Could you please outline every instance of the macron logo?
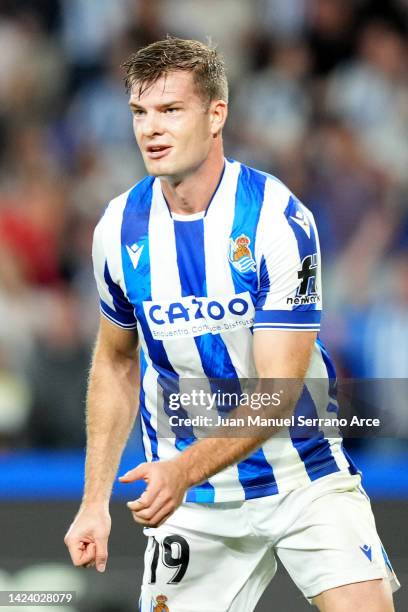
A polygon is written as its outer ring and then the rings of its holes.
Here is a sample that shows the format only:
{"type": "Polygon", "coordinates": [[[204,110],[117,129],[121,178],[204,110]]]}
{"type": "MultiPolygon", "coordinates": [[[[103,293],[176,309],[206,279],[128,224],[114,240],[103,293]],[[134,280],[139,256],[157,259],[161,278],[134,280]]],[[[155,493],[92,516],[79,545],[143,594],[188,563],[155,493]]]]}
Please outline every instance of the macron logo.
{"type": "Polygon", "coordinates": [[[136,269],[137,266],[142,252],[145,245],[139,246],[135,243],[134,244],[129,247],[127,244],[126,247],[128,253],[134,269],[136,269]]]}
{"type": "Polygon", "coordinates": [[[304,230],[308,237],[309,239],[310,237],[310,225],[307,218],[306,217],[301,211],[297,211],[295,216],[290,216],[290,219],[294,221],[296,223],[304,230]]]}
{"type": "Polygon", "coordinates": [[[360,550],[364,553],[371,563],[372,559],[372,547],[366,544],[367,545],[360,546],[360,550]]]}

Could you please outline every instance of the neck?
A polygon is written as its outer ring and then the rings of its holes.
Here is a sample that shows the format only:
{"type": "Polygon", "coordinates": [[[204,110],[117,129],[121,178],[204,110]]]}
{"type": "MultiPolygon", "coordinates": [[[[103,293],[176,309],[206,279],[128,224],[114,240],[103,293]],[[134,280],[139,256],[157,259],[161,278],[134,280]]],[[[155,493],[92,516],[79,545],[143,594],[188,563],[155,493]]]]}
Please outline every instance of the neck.
{"type": "Polygon", "coordinates": [[[223,149],[221,148],[217,151],[210,154],[202,164],[189,175],[181,179],[172,181],[170,178],[160,179],[163,194],[168,204],[171,211],[178,214],[194,214],[206,210],[207,207],[219,183],[224,166],[224,162],[223,149]]]}

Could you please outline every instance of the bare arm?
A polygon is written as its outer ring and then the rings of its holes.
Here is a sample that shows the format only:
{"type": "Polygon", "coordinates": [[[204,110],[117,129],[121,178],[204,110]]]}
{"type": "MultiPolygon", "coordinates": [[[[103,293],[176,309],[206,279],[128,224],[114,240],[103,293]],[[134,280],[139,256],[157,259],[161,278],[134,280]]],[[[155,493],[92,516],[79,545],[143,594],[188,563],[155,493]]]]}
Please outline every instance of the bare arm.
{"type": "MultiPolygon", "coordinates": [[[[148,483],[148,487],[139,500],[129,502],[128,506],[133,512],[134,519],[141,524],[158,525],[165,521],[181,502],[187,489],[206,480],[226,467],[243,459],[263,444],[265,440],[274,435],[278,429],[271,427],[249,437],[208,438],[200,440],[185,450],[176,459],[149,464],[144,464],[129,472],[121,478],[122,482],[129,482],[142,478],[148,483]]],[[[278,330],[257,331],[254,335],[254,358],[262,389],[262,379],[290,379],[291,383],[285,386],[288,392],[273,416],[278,417],[289,417],[293,412],[302,388],[302,382],[308,368],[316,336],[316,332],[290,332],[278,330]]]]}
{"type": "Polygon", "coordinates": [[[82,505],[108,504],[119,461],[136,416],[138,407],[138,390],[139,386],[138,373],[137,338],[136,332],[122,329],[101,317],[100,328],[95,348],[89,380],[87,403],[87,447],[84,495],[82,505]]]}
{"type": "Polygon", "coordinates": [[[109,501],[113,483],[118,467],[119,461],[136,416],[138,407],[138,374],[137,335],[135,331],[124,330],[101,317],[100,326],[93,357],[89,380],[87,402],[87,445],[84,494],[80,509],[65,538],[74,565],[91,566],[96,564],[99,571],[104,571],[107,558],[107,542],[110,531],[109,501]]]}

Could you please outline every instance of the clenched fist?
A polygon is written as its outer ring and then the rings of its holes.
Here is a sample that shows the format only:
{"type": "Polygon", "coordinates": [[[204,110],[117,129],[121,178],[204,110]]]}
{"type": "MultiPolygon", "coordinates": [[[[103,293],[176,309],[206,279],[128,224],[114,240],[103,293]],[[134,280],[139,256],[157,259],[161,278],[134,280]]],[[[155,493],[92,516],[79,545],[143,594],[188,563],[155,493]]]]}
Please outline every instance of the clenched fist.
{"type": "Polygon", "coordinates": [[[76,517],[70,527],[64,539],[65,544],[68,548],[74,566],[91,567],[95,566],[99,572],[103,572],[106,566],[108,555],[108,549],[107,545],[111,527],[111,520],[109,512],[105,505],[97,504],[93,505],[81,507],[76,517]]]}

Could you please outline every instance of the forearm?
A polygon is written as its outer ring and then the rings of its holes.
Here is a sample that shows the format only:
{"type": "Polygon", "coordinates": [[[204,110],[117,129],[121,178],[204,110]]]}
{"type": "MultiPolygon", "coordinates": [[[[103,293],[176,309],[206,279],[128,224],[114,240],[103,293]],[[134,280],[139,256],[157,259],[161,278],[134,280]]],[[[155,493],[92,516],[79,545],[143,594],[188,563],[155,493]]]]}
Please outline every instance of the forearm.
{"type": "Polygon", "coordinates": [[[121,456],[136,416],[138,407],[138,369],[136,360],[128,358],[113,360],[96,354],[91,370],[89,382],[87,402],[87,445],[85,475],[85,485],[82,506],[96,504],[108,504],[114,479],[117,471],[121,456]]]}
{"type": "Polygon", "coordinates": [[[242,460],[262,445],[266,438],[259,437],[243,438],[209,438],[198,441],[183,452],[177,459],[182,466],[188,476],[189,487],[202,483],[212,476],[221,471],[225,468],[242,460]]]}
{"type": "MultiPolygon", "coordinates": [[[[193,486],[202,482],[229,466],[238,463],[260,447],[266,441],[282,429],[279,425],[261,426],[255,426],[246,424],[238,429],[235,425],[215,431],[215,435],[198,441],[180,454],[177,460],[188,476],[189,486],[193,486]],[[226,431],[229,437],[224,437],[226,431]],[[235,434],[239,430],[239,437],[235,434]]],[[[283,387],[282,400],[278,406],[270,405],[257,412],[258,416],[270,423],[277,423],[292,416],[303,386],[302,379],[282,381],[260,381],[259,389],[266,383],[269,388],[268,396],[272,397],[277,387],[283,387]]],[[[253,414],[251,406],[241,406],[227,415],[232,422],[241,421],[245,423],[250,422],[248,417],[253,414]]],[[[264,387],[261,392],[266,392],[264,387]]]]}
{"type": "MultiPolygon", "coordinates": [[[[309,365],[316,336],[315,332],[305,332],[295,336],[289,332],[257,332],[254,337],[254,356],[259,378],[257,392],[265,393],[271,398],[278,392],[280,399],[278,406],[272,403],[262,408],[262,416],[268,419],[284,419],[292,416],[303,388],[303,382],[309,365]],[[273,354],[270,353],[273,346],[273,354]]],[[[219,436],[200,440],[188,448],[177,458],[189,479],[189,486],[193,486],[206,480],[223,469],[242,460],[258,448],[268,439],[275,435],[281,428],[277,426],[251,427],[240,428],[239,437],[233,435],[234,428],[229,428],[227,437],[219,436]]],[[[251,408],[240,406],[231,416],[244,416],[244,420],[251,412],[251,408]]]]}

